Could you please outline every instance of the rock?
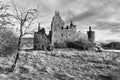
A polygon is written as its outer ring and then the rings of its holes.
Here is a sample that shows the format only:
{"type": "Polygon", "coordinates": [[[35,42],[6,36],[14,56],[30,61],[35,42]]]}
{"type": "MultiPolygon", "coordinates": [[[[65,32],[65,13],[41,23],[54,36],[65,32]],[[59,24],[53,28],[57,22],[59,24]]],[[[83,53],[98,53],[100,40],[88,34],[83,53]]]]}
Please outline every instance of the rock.
{"type": "Polygon", "coordinates": [[[29,69],[21,66],[19,67],[20,73],[24,74],[28,74],[29,73],[29,69]]]}
{"type": "Polygon", "coordinates": [[[60,80],[75,80],[75,78],[69,74],[68,73],[64,73],[58,72],[59,73],[55,73],[54,76],[56,78],[60,80]]]}
{"type": "Polygon", "coordinates": [[[115,60],[119,63],[120,63],[120,57],[115,60]]]}
{"type": "Polygon", "coordinates": [[[0,74],[0,78],[7,78],[8,76],[4,74],[0,74]]]}
{"type": "Polygon", "coordinates": [[[112,74],[108,73],[110,74],[104,74],[98,75],[98,79],[101,80],[120,80],[119,76],[115,74],[110,73],[112,74]]]}
{"type": "Polygon", "coordinates": [[[96,52],[101,52],[105,50],[100,46],[96,45],[95,48],[96,52]]]}
{"type": "Polygon", "coordinates": [[[50,67],[46,67],[46,72],[50,73],[48,74],[53,74],[54,72],[50,67]]]}
{"type": "Polygon", "coordinates": [[[53,73],[54,75],[54,71],[49,67],[44,67],[39,71],[44,72],[46,72],[52,75],[53,73]]]}

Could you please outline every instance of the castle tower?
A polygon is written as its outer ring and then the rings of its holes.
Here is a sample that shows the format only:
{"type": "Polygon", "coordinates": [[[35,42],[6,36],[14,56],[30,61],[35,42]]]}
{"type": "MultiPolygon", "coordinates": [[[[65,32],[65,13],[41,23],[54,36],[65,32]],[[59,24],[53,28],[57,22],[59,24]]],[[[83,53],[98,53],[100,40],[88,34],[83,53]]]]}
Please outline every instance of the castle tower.
{"type": "Polygon", "coordinates": [[[38,23],[38,32],[41,30],[40,23],[38,23]]]}
{"type": "Polygon", "coordinates": [[[91,25],[89,28],[89,31],[87,31],[88,39],[90,42],[94,42],[95,40],[95,32],[91,30],[91,25]]]}
{"type": "Polygon", "coordinates": [[[73,26],[73,21],[71,21],[70,26],[73,26]]]}
{"type": "Polygon", "coordinates": [[[67,40],[69,40],[75,35],[76,31],[76,25],[73,24],[73,21],[71,21],[69,26],[66,27],[66,30],[67,40]]]}
{"type": "Polygon", "coordinates": [[[50,40],[49,40],[44,28],[40,28],[40,23],[38,23],[38,32],[34,32],[34,49],[37,50],[46,50],[46,49],[48,46],[50,42],[50,40]]]}
{"type": "Polygon", "coordinates": [[[76,25],[73,24],[73,21],[71,21],[70,26],[72,29],[75,35],[76,31],[76,25]]]}
{"type": "Polygon", "coordinates": [[[51,30],[52,34],[52,38],[51,43],[53,47],[54,45],[54,43],[62,43],[60,42],[64,41],[64,37],[66,36],[63,35],[64,33],[63,34],[64,30],[64,22],[61,17],[59,11],[55,11],[55,14],[53,18],[52,17],[51,30]]]}

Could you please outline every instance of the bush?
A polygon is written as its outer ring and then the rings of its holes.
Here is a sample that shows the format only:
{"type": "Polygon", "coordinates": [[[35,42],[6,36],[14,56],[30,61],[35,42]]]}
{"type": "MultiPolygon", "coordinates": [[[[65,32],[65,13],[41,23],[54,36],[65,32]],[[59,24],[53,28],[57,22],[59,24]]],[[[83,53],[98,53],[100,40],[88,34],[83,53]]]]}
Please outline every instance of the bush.
{"type": "Polygon", "coordinates": [[[54,47],[57,48],[66,48],[66,43],[54,43],[54,47]]]}
{"type": "Polygon", "coordinates": [[[101,43],[102,48],[107,49],[114,49],[119,50],[120,48],[120,42],[112,42],[105,44],[106,43],[101,43]]]}
{"type": "Polygon", "coordinates": [[[66,43],[68,48],[73,48],[81,50],[88,50],[93,48],[94,46],[94,44],[87,40],[81,39],[78,41],[67,41],[66,43]]]}
{"type": "Polygon", "coordinates": [[[3,29],[1,29],[0,32],[0,56],[4,56],[11,55],[15,50],[16,52],[17,46],[17,38],[12,31],[9,30],[5,28],[3,29]]]}

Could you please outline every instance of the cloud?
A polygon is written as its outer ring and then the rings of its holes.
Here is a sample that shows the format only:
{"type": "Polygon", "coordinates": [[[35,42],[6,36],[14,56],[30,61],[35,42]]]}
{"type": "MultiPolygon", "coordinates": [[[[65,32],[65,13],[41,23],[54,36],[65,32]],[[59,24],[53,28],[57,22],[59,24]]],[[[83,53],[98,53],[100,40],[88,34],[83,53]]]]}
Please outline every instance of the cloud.
{"type": "Polygon", "coordinates": [[[110,30],[112,34],[114,34],[118,32],[120,32],[120,23],[116,22],[118,23],[114,22],[104,22],[106,21],[102,22],[100,21],[96,23],[96,27],[93,29],[102,30],[110,30]]]}
{"type": "Polygon", "coordinates": [[[86,11],[77,15],[73,17],[68,19],[67,21],[66,19],[66,22],[70,22],[71,21],[75,22],[79,21],[90,18],[90,17],[95,16],[95,14],[98,12],[91,10],[87,10],[89,11],[86,11]]]}
{"type": "MultiPolygon", "coordinates": [[[[72,17],[70,17],[70,18],[66,20],[66,22],[70,22],[72,20],[74,22],[85,21],[90,20],[90,21],[94,20],[95,23],[97,21],[95,20],[108,18],[114,14],[114,10],[113,12],[114,8],[111,12],[111,8],[107,6],[104,4],[103,6],[97,7],[89,7],[88,10],[87,10],[76,15],[72,15],[72,17]],[[104,5],[105,5],[105,6],[104,7],[104,5]],[[106,7],[106,8],[105,9],[105,7],[106,7]]],[[[69,14],[70,14],[70,13],[69,12],[69,14]]],[[[87,23],[87,22],[86,21],[86,23],[87,23]]]]}
{"type": "MultiPolygon", "coordinates": [[[[120,11],[120,0],[13,0],[23,6],[24,5],[29,5],[30,7],[34,7],[38,5],[39,3],[40,7],[40,11],[41,11],[39,15],[43,15],[42,16],[38,22],[42,22],[41,23],[48,31],[50,28],[50,26],[52,18],[54,15],[55,10],[59,10],[61,12],[61,16],[65,21],[68,24],[71,20],[76,24],[78,28],[76,29],[81,30],[85,30],[89,27],[86,27],[86,25],[97,25],[93,28],[97,31],[95,32],[99,32],[101,31],[105,34],[111,36],[117,36],[111,34],[116,34],[120,32],[120,27],[119,29],[120,23],[120,15],[119,17],[120,11]],[[110,31],[109,34],[101,30],[105,30],[110,31]]],[[[5,1],[7,2],[11,0],[2,0],[5,2],[5,1]]],[[[96,34],[99,35],[101,34],[96,34]]]]}

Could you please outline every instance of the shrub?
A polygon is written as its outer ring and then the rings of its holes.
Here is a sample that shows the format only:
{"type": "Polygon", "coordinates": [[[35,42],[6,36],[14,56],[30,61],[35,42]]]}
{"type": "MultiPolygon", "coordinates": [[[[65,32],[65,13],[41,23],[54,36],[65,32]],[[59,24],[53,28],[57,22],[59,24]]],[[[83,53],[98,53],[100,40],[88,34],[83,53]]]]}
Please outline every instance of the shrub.
{"type": "Polygon", "coordinates": [[[54,47],[57,48],[66,48],[66,43],[54,43],[54,47]]]}
{"type": "Polygon", "coordinates": [[[68,48],[73,48],[81,50],[88,50],[93,48],[94,46],[94,44],[89,41],[84,39],[81,39],[77,41],[67,41],[66,43],[68,48]]]}
{"type": "Polygon", "coordinates": [[[9,30],[5,28],[3,29],[1,29],[0,32],[0,56],[6,56],[12,54],[15,50],[16,52],[17,46],[17,38],[12,31],[9,30]]]}
{"type": "Polygon", "coordinates": [[[105,44],[106,43],[101,43],[102,48],[107,49],[118,49],[119,51],[120,47],[120,42],[112,42],[105,44]]]}

